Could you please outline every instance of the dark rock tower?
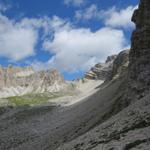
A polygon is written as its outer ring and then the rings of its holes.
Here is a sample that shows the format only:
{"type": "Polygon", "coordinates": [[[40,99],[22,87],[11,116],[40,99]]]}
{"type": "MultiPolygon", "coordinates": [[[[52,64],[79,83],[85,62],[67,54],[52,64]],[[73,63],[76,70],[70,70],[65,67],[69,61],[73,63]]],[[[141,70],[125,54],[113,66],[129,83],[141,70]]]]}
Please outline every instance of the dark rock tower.
{"type": "Polygon", "coordinates": [[[137,95],[139,99],[140,98],[145,95],[145,92],[150,89],[150,0],[141,0],[139,6],[140,7],[136,10],[135,11],[132,18],[132,21],[135,23],[136,27],[135,31],[133,32],[131,42],[132,42],[131,49],[129,57],[130,62],[129,65],[129,84],[133,95],[137,95]]]}

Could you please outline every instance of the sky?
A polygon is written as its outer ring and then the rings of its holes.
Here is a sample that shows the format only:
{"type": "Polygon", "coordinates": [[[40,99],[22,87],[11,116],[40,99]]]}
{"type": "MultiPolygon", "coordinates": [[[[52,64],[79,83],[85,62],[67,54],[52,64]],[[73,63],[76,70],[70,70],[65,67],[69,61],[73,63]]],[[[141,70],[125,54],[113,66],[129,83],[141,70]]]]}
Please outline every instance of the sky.
{"type": "Polygon", "coordinates": [[[135,27],[131,20],[133,12],[137,7],[139,0],[68,0],[0,0],[0,65],[5,66],[12,64],[16,66],[31,66],[38,71],[40,70],[57,69],[64,75],[65,79],[71,80],[83,76],[91,67],[100,62],[104,62],[109,55],[116,54],[125,49],[130,48],[130,37],[135,27]]]}

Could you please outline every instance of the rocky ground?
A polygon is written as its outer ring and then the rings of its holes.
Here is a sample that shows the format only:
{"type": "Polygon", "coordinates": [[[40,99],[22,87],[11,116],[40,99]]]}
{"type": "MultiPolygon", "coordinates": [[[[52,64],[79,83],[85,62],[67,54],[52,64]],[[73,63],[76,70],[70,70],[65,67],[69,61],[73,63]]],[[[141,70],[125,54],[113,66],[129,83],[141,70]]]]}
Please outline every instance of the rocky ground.
{"type": "Polygon", "coordinates": [[[122,93],[116,92],[121,88],[121,84],[123,84],[124,80],[116,80],[115,82],[109,83],[109,86],[107,85],[100,87],[96,93],[77,103],[68,107],[57,107],[52,109],[51,106],[43,106],[29,107],[27,106],[15,108],[9,108],[11,107],[1,109],[0,122],[0,128],[1,132],[0,137],[0,149],[27,150],[25,149],[35,150],[33,149],[42,150],[46,150],[51,150],[56,149],[59,145],[71,140],[86,132],[101,123],[108,118],[113,115],[111,112],[116,106],[116,100],[120,97],[122,93]]]}
{"type": "Polygon", "coordinates": [[[115,115],[106,121],[85,134],[74,140],[58,148],[58,150],[149,150],[150,148],[150,95],[148,95],[142,99],[141,100],[134,103],[116,115],[115,115]]]}

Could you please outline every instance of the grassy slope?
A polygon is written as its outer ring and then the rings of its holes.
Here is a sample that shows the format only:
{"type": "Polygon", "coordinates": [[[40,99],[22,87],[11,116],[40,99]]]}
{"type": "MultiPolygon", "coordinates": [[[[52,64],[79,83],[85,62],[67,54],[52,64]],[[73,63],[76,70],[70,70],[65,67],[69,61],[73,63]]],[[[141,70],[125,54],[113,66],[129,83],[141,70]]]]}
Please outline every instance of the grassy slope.
{"type": "Polygon", "coordinates": [[[57,98],[63,96],[63,94],[61,93],[44,93],[40,94],[29,94],[21,96],[16,96],[7,98],[9,102],[9,105],[13,105],[18,106],[24,105],[39,104],[45,103],[49,101],[51,99],[57,98]]]}

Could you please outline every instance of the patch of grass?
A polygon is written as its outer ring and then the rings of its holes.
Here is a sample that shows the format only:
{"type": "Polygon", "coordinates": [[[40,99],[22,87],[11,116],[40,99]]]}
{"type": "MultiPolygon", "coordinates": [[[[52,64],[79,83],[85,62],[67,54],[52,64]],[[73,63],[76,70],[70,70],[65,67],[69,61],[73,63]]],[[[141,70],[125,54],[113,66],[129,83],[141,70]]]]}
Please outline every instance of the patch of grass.
{"type": "Polygon", "coordinates": [[[33,105],[45,103],[49,101],[51,99],[52,99],[62,96],[62,94],[60,93],[51,93],[53,94],[49,93],[45,93],[41,94],[29,94],[21,96],[16,96],[7,98],[8,100],[10,105],[20,106],[25,105],[30,105],[34,104],[33,105]]]}

